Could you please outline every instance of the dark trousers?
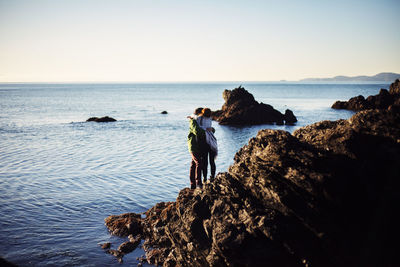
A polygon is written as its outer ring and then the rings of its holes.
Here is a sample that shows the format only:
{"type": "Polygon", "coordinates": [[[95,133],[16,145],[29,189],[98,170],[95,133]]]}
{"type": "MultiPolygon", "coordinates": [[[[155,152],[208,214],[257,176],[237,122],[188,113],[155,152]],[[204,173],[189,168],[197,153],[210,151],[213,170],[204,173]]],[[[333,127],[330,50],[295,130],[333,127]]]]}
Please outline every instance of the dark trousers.
{"type": "Polygon", "coordinates": [[[211,173],[211,177],[215,177],[216,168],[215,161],[215,153],[208,145],[208,149],[203,155],[203,164],[202,169],[203,177],[205,181],[207,180],[208,164],[208,159],[210,163],[211,173]]]}
{"type": "Polygon", "coordinates": [[[196,188],[196,185],[201,186],[202,186],[201,176],[201,172],[203,164],[202,160],[201,153],[191,153],[192,159],[190,169],[190,181],[191,187],[192,189],[196,188]]]}

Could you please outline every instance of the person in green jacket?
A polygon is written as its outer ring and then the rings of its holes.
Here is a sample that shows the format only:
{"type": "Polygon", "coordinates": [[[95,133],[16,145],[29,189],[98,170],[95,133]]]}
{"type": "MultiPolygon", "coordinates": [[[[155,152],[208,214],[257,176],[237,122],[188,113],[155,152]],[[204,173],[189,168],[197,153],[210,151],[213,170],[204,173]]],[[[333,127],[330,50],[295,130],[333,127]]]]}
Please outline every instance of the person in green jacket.
{"type": "Polygon", "coordinates": [[[197,187],[202,188],[201,172],[203,167],[203,156],[206,142],[205,139],[205,131],[197,124],[196,118],[201,112],[203,108],[197,108],[194,113],[195,116],[187,116],[190,120],[189,123],[188,146],[189,151],[191,154],[192,159],[190,169],[190,179],[191,189],[195,189],[197,187]]]}

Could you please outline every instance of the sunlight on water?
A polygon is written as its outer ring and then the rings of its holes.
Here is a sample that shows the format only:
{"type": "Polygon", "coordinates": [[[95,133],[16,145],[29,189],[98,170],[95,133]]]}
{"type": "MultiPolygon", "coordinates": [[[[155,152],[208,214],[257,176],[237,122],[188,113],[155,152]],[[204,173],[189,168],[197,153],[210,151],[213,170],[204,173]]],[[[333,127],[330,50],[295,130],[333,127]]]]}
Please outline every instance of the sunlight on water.
{"type": "MultiPolygon", "coordinates": [[[[115,247],[122,242],[120,238],[110,236],[104,225],[104,218],[109,215],[127,212],[143,212],[159,201],[173,201],[181,189],[190,185],[188,176],[190,160],[186,142],[188,129],[187,117],[197,106],[207,106],[214,110],[223,105],[222,92],[226,88],[233,89],[237,84],[0,84],[0,136],[0,237],[3,241],[0,247],[0,256],[23,266],[42,266],[46,265],[67,266],[120,266],[115,259],[98,248],[98,243],[111,241],[115,247]],[[116,118],[117,122],[100,124],[83,122],[89,117],[106,115],[116,118]],[[159,114],[167,109],[168,115],[159,114]]],[[[333,110],[329,107],[338,99],[344,100],[359,94],[368,95],[378,93],[379,89],[388,85],[316,85],[294,84],[243,84],[259,101],[270,104],[282,112],[289,107],[300,120],[295,126],[284,126],[268,125],[240,127],[220,126],[214,122],[219,146],[219,155],[216,162],[218,172],[226,171],[233,162],[234,154],[263,128],[282,129],[291,132],[302,126],[322,120],[333,120],[350,117],[353,112],[333,110]]],[[[125,258],[125,265],[136,264],[136,257],[141,255],[139,250],[125,258]]]]}

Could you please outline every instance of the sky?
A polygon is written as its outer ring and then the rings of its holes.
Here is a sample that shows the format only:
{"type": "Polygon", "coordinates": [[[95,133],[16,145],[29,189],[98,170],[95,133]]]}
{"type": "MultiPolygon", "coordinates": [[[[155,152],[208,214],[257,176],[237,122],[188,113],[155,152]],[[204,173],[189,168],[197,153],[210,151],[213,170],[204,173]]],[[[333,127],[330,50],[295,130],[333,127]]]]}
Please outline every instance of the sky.
{"type": "Polygon", "coordinates": [[[24,0],[0,0],[0,82],[172,82],[201,81],[263,81],[296,80],[313,77],[372,75],[382,72],[400,73],[400,0],[365,0],[361,1],[347,0],[304,0],[300,1],[288,0],[209,0],[196,1],[186,0],[24,0]]]}

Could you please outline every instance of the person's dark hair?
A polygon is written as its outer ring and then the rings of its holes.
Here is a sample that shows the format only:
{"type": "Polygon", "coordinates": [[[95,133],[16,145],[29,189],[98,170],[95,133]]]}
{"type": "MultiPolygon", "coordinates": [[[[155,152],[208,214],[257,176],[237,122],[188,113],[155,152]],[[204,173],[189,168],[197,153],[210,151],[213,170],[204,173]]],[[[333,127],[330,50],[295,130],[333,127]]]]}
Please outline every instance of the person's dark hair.
{"type": "Polygon", "coordinates": [[[195,115],[200,115],[202,112],[203,108],[201,107],[197,108],[196,108],[194,112],[195,115]]]}
{"type": "Polygon", "coordinates": [[[206,108],[202,109],[202,115],[205,117],[209,118],[211,115],[211,110],[209,108],[206,108]]]}

